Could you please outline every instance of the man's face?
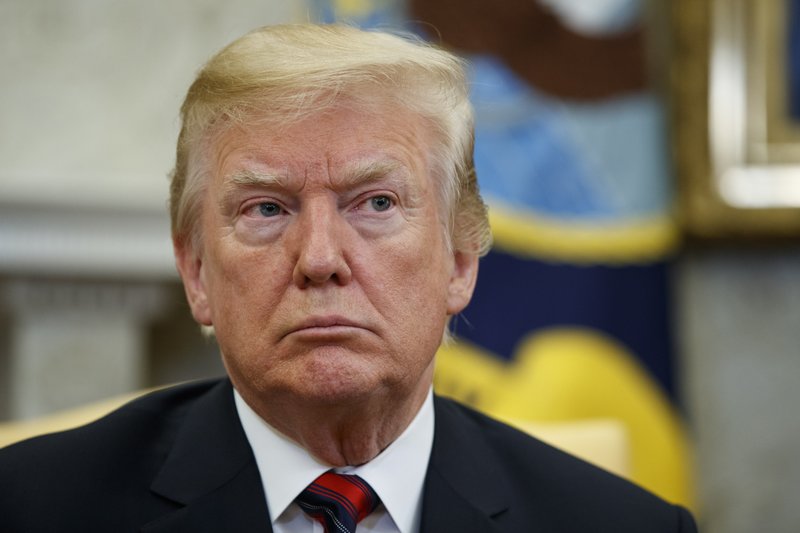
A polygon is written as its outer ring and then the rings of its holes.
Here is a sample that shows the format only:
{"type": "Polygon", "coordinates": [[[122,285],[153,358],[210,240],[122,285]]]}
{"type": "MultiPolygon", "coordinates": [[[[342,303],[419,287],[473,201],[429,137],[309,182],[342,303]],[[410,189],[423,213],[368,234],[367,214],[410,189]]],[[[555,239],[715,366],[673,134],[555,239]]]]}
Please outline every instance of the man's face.
{"type": "Polygon", "coordinates": [[[447,316],[461,311],[470,299],[477,269],[477,257],[447,251],[441,212],[431,174],[428,150],[431,138],[425,122],[409,112],[389,108],[380,116],[342,106],[279,129],[267,125],[232,129],[222,134],[212,146],[210,180],[204,199],[201,219],[202,249],[197,253],[177,245],[178,264],[196,321],[213,326],[230,376],[244,397],[265,402],[333,402],[364,401],[379,393],[400,400],[425,393],[431,382],[433,356],[441,339],[447,316]]]}

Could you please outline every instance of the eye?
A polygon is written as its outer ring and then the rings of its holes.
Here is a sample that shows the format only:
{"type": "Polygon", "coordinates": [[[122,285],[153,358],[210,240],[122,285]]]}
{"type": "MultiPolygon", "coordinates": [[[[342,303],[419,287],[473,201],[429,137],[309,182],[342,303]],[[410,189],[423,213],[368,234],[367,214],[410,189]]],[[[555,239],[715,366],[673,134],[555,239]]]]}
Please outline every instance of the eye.
{"type": "Polygon", "coordinates": [[[389,209],[394,205],[393,200],[389,197],[384,195],[381,195],[370,198],[369,200],[371,207],[376,211],[385,211],[389,209]]]}
{"type": "Polygon", "coordinates": [[[264,217],[273,217],[279,215],[282,211],[281,207],[277,204],[272,202],[262,202],[257,205],[258,213],[264,217]]]}

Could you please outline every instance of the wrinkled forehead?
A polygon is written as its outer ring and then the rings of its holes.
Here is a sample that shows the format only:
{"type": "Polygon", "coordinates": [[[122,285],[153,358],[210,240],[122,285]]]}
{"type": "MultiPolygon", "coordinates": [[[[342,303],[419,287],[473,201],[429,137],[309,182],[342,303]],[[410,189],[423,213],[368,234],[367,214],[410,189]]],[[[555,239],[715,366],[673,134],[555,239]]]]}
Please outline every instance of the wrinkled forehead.
{"type": "Polygon", "coordinates": [[[235,148],[251,149],[255,153],[268,154],[270,150],[282,153],[290,151],[312,158],[323,152],[333,159],[344,158],[346,163],[352,160],[367,160],[356,165],[360,167],[375,165],[392,166],[391,158],[415,159],[421,168],[414,169],[430,176],[432,158],[438,130],[432,121],[419,113],[402,106],[395,101],[377,96],[367,97],[346,96],[301,109],[272,112],[256,109],[233,116],[222,117],[211,126],[201,149],[213,175],[219,171],[220,158],[228,151],[235,148]],[[386,153],[386,162],[371,163],[368,156],[378,148],[386,153]],[[349,139],[349,143],[339,142],[339,137],[349,139]]]}

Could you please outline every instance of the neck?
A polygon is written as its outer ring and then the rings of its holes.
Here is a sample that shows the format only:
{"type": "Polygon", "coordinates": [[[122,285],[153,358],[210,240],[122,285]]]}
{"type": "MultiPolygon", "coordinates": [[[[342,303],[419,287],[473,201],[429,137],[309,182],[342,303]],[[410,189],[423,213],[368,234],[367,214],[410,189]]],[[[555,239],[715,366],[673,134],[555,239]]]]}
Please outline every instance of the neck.
{"type": "Polygon", "coordinates": [[[397,395],[373,396],[339,402],[319,402],[294,399],[261,401],[251,398],[240,390],[240,394],[256,413],[274,428],[300,445],[318,460],[333,467],[356,466],[369,462],[395,441],[410,424],[421,408],[427,396],[430,386],[429,381],[399,401],[397,395]]]}

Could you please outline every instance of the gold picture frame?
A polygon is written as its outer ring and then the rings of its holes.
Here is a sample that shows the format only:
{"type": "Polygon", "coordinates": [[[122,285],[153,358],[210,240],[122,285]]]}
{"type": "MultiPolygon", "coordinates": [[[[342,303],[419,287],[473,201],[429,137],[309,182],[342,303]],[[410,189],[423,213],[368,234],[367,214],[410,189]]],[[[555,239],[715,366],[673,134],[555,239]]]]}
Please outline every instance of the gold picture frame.
{"type": "Polygon", "coordinates": [[[800,123],[789,119],[785,62],[787,58],[787,11],[790,0],[673,0],[670,4],[672,29],[672,52],[669,79],[672,109],[671,117],[679,195],[678,202],[680,220],[688,235],[715,238],[742,237],[800,237],[800,123]]]}

